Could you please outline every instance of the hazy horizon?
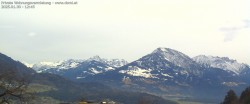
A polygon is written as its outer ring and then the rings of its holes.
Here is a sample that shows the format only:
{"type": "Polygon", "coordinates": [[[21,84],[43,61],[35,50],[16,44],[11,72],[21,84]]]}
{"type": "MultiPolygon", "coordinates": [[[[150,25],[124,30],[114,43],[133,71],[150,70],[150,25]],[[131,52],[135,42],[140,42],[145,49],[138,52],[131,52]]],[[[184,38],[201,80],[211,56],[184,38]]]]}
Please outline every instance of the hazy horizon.
{"type": "Polygon", "coordinates": [[[250,40],[250,12],[250,1],[246,0],[237,1],[235,0],[178,0],[180,1],[164,0],[153,1],[147,0],[129,0],[125,1],[117,0],[105,0],[107,1],[95,0],[88,1],[84,0],[76,0],[79,4],[73,6],[69,5],[65,6],[37,6],[37,8],[28,10],[22,9],[0,9],[0,52],[9,56],[16,60],[29,63],[37,63],[41,61],[55,61],[67,59],[86,59],[96,55],[105,58],[111,59],[115,58],[124,59],[130,62],[138,59],[150,53],[158,47],[162,47],[174,49],[192,57],[199,55],[207,55],[223,57],[228,57],[236,60],[241,63],[245,63],[250,64],[250,40]]]}
{"type": "MultiPolygon", "coordinates": [[[[115,58],[103,57],[99,55],[93,55],[95,56],[91,56],[86,58],[69,58],[57,60],[48,60],[50,59],[46,60],[43,60],[35,62],[28,62],[24,60],[16,60],[18,61],[19,61],[27,65],[31,65],[36,64],[42,62],[58,62],[66,60],[74,59],[79,60],[86,60],[90,58],[99,57],[103,59],[122,59],[124,58],[115,58]]],[[[231,60],[235,60],[239,62],[240,63],[242,63],[250,65],[250,64],[242,62],[240,62],[236,59],[231,58],[228,56],[215,56],[211,55],[199,54],[200,55],[195,55],[197,56],[202,55],[208,56],[219,57],[227,57],[231,60]]],[[[125,60],[129,62],[129,63],[137,60],[137,59],[133,60],[128,60],[124,59],[125,60]]],[[[16,61],[15,57],[8,56],[14,59],[14,61],[15,59],[16,61]]],[[[160,48],[169,48],[167,47],[157,47],[160,48]]],[[[191,58],[196,57],[194,56],[192,56],[192,57],[188,55],[190,58],[191,58]]],[[[142,57],[146,55],[148,55],[146,54],[144,55],[143,55],[140,57],[138,59],[142,57]]],[[[154,50],[152,52],[148,53],[149,54],[153,52],[154,50]]],[[[5,55],[9,56],[6,54],[5,54],[5,55]]],[[[177,49],[176,51],[178,51],[177,49]]],[[[2,54],[4,54],[3,52],[2,54]]]]}

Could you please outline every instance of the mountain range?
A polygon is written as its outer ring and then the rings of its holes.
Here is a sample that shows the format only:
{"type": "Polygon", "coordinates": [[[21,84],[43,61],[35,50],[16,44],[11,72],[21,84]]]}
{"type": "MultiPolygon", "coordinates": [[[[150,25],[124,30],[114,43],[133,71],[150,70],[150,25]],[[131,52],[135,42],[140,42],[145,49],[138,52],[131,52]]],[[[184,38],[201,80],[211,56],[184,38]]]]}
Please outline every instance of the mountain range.
{"type": "MultiPolygon", "coordinates": [[[[28,83],[28,86],[24,86],[26,90],[22,91],[22,94],[18,94],[17,96],[21,96],[26,98],[26,93],[32,95],[32,98],[26,99],[22,99],[25,103],[30,104],[44,104],[73,103],[71,104],[79,103],[80,99],[90,100],[95,102],[104,100],[106,99],[110,101],[114,101],[118,104],[138,104],[138,102],[144,102],[146,101],[153,102],[156,104],[177,104],[176,102],[167,100],[157,96],[151,94],[136,92],[131,92],[119,90],[100,83],[92,82],[84,82],[78,83],[70,80],[61,76],[55,74],[45,73],[37,73],[31,68],[26,67],[25,65],[18,61],[16,61],[9,57],[1,53],[0,54],[0,77],[1,81],[0,90],[0,101],[6,101],[6,99],[10,99],[7,103],[15,104],[19,104],[19,102],[16,102],[17,99],[15,95],[12,96],[7,94],[5,97],[6,84],[8,88],[9,85],[14,86],[19,83],[13,83],[20,81],[25,81],[20,83],[28,83]],[[7,83],[3,85],[3,82],[7,83]]],[[[110,64],[115,65],[119,65],[119,63],[113,62],[115,63],[110,62],[110,64]]],[[[59,70],[66,70],[64,66],[64,68],[59,70]]],[[[11,92],[17,90],[18,89],[11,90],[11,92]]],[[[66,62],[72,62],[71,60],[66,62]]],[[[73,65],[69,66],[72,68],[73,65]]]]}
{"type": "Polygon", "coordinates": [[[200,55],[192,58],[185,54],[176,50],[168,48],[156,48],[153,52],[148,54],[144,56],[139,59],[129,63],[122,59],[113,59],[109,60],[101,58],[98,56],[93,57],[86,60],[70,60],[55,62],[35,64],[31,67],[40,73],[50,73],[59,75],[77,82],[96,82],[105,84],[112,87],[130,91],[132,90],[135,91],[145,92],[167,97],[187,97],[205,99],[203,98],[214,99],[221,99],[223,93],[224,93],[229,89],[241,90],[250,84],[249,76],[250,72],[250,67],[246,64],[240,63],[227,57],[210,56],[200,55]]]}
{"type": "Polygon", "coordinates": [[[62,61],[54,62],[41,62],[37,64],[35,64],[31,66],[30,67],[37,71],[39,73],[48,73],[57,74],[74,80],[84,78],[90,76],[91,76],[109,71],[111,71],[119,67],[126,65],[128,62],[122,59],[115,59],[107,60],[109,59],[100,58],[99,56],[95,56],[85,60],[80,60],[70,59],[62,61]]]}

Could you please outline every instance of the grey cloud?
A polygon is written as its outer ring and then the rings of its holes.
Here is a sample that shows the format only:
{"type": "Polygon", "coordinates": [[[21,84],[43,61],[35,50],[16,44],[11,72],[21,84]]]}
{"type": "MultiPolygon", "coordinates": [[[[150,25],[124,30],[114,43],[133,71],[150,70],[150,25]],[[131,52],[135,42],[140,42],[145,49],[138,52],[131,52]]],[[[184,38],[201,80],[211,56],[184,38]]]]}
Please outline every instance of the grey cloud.
{"type": "Polygon", "coordinates": [[[224,42],[228,42],[233,40],[237,35],[239,32],[240,31],[247,28],[250,28],[250,20],[244,20],[243,23],[245,23],[241,26],[235,27],[234,26],[224,27],[220,28],[220,32],[221,30],[224,34],[224,42]]]}
{"type": "Polygon", "coordinates": [[[244,21],[245,25],[244,27],[246,28],[250,28],[250,20],[246,20],[244,21]]]}
{"type": "Polygon", "coordinates": [[[219,29],[223,32],[224,32],[224,42],[228,42],[233,40],[234,39],[241,28],[235,27],[228,27],[227,28],[223,28],[219,29]]]}

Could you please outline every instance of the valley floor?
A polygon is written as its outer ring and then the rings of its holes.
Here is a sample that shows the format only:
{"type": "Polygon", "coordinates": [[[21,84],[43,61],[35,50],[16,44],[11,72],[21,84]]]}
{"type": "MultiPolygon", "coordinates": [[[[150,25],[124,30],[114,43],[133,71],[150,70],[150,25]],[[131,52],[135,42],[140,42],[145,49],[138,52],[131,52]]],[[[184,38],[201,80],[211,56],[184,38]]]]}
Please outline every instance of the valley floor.
{"type": "Polygon", "coordinates": [[[199,102],[187,101],[176,101],[180,104],[217,104],[215,103],[211,103],[199,102]]]}

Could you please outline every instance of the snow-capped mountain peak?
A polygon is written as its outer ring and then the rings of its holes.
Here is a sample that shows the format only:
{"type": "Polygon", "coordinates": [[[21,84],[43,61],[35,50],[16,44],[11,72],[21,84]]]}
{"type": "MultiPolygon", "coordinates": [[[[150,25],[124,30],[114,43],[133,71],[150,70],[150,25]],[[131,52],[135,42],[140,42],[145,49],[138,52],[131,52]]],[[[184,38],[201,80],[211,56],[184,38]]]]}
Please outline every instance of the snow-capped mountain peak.
{"type": "Polygon", "coordinates": [[[52,62],[44,61],[39,63],[42,65],[51,66],[56,66],[61,64],[61,61],[57,62],[52,62]]]}
{"type": "Polygon", "coordinates": [[[102,59],[100,56],[96,55],[96,56],[91,57],[87,60],[93,61],[92,60],[98,61],[102,61],[106,59],[102,59]]]}
{"type": "Polygon", "coordinates": [[[135,61],[124,66],[119,69],[119,73],[126,74],[130,76],[135,76],[147,78],[161,79],[166,80],[174,79],[176,77],[183,76],[188,77],[193,76],[198,77],[202,75],[202,73],[200,65],[193,61],[191,58],[184,54],[175,50],[168,48],[158,48],[151,53],[135,61]]]}
{"type": "Polygon", "coordinates": [[[190,57],[180,52],[173,49],[168,48],[164,48],[160,47],[162,48],[158,48],[151,53],[152,54],[158,54],[156,55],[160,56],[166,60],[176,65],[177,66],[185,68],[189,68],[194,65],[197,66],[194,64],[196,64],[190,57]]]}
{"type": "Polygon", "coordinates": [[[56,66],[61,64],[63,62],[61,61],[55,62],[44,61],[40,62],[35,64],[34,63],[32,67],[33,69],[37,69],[42,67],[46,68],[44,67],[49,68],[56,67],[56,66]]]}
{"type": "Polygon", "coordinates": [[[33,65],[32,68],[38,72],[47,72],[45,71],[53,69],[58,71],[61,70],[73,69],[81,66],[82,64],[87,63],[93,63],[93,61],[101,63],[104,65],[110,66],[108,68],[104,68],[104,70],[108,70],[120,67],[128,63],[128,62],[122,59],[105,59],[98,56],[93,56],[95,57],[92,57],[86,60],[78,59],[70,59],[61,61],[53,62],[44,61],[33,65]]]}
{"type": "Polygon", "coordinates": [[[200,64],[205,65],[209,65],[210,67],[219,68],[227,71],[231,71],[237,74],[240,74],[242,70],[243,71],[245,68],[249,67],[245,64],[239,63],[235,60],[227,58],[229,57],[225,57],[211,56],[200,55],[195,57],[194,56],[193,60],[200,64]]]}
{"type": "Polygon", "coordinates": [[[115,68],[120,67],[126,65],[128,62],[123,59],[106,59],[102,58],[99,56],[95,56],[90,58],[86,61],[94,61],[92,60],[100,62],[105,63],[113,67],[117,67],[115,68]]]}
{"type": "Polygon", "coordinates": [[[73,68],[77,67],[79,63],[83,62],[84,60],[68,59],[69,60],[65,60],[54,62],[44,61],[36,64],[32,64],[34,65],[30,68],[32,68],[38,72],[40,72],[44,71],[48,69],[56,68],[59,69],[66,69],[73,68]]]}
{"type": "Polygon", "coordinates": [[[171,51],[173,49],[160,47],[156,49],[151,53],[165,52],[171,51]]]}
{"type": "Polygon", "coordinates": [[[86,60],[74,59],[70,59],[62,61],[58,62],[61,64],[57,65],[57,68],[62,69],[66,69],[75,68],[80,65],[80,63],[84,62],[86,60]]]}

